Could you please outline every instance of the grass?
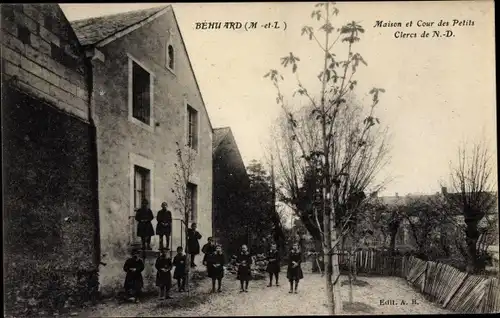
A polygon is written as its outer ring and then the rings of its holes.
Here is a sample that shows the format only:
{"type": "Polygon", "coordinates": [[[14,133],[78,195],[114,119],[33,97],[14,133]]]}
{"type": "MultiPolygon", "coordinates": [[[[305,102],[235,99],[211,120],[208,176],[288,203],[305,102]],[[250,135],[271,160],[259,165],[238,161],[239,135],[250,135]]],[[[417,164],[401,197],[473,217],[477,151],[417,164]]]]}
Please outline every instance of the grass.
{"type": "Polygon", "coordinates": [[[343,301],[343,309],[345,312],[352,313],[372,313],[375,311],[375,307],[369,305],[361,302],[355,302],[351,303],[343,301]]]}
{"type": "MultiPolygon", "coordinates": [[[[358,278],[352,280],[352,284],[353,286],[362,287],[370,286],[371,285],[367,282],[358,278]]],[[[347,279],[348,280],[344,280],[341,282],[341,286],[345,286],[343,285],[349,286],[349,280],[347,279]]]]}

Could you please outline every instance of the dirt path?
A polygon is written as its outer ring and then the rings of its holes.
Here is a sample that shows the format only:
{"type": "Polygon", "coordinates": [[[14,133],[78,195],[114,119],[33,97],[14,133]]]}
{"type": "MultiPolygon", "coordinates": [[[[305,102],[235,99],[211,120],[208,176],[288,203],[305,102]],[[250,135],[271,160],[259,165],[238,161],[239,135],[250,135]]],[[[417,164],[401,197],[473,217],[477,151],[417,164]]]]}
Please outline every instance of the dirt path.
{"type": "MultiPolygon", "coordinates": [[[[324,278],[317,274],[305,273],[305,279],[300,282],[298,294],[288,294],[288,283],[284,279],[280,287],[266,287],[268,280],[251,281],[248,293],[239,293],[239,284],[233,275],[227,275],[223,282],[223,293],[210,294],[211,284],[208,278],[203,280],[198,287],[195,295],[189,298],[186,294],[172,293],[174,299],[161,302],[153,298],[144,301],[138,304],[119,304],[114,301],[99,305],[88,312],[82,313],[78,317],[143,316],[191,317],[196,316],[229,316],[262,315],[276,316],[285,315],[327,315],[328,311],[325,303],[324,278]]],[[[373,314],[377,315],[390,314],[444,314],[449,312],[425,300],[422,295],[413,290],[403,279],[390,277],[361,277],[369,285],[361,287],[355,286],[353,292],[354,305],[346,305],[344,314],[373,314]],[[381,300],[395,300],[396,304],[380,305],[381,300]],[[407,304],[402,304],[403,299],[407,304]]],[[[345,302],[348,298],[348,286],[342,286],[342,296],[345,302]]]]}

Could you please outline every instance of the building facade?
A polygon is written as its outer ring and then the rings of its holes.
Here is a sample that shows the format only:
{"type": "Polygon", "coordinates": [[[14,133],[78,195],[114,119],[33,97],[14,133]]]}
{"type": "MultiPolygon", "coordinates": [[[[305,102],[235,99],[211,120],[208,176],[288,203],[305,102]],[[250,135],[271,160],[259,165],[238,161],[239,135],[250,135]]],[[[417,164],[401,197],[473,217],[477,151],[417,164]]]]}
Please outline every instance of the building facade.
{"type": "MultiPolygon", "coordinates": [[[[54,273],[62,287],[80,283],[82,275],[99,274],[99,285],[103,294],[115,293],[123,288],[123,264],[137,240],[134,214],[142,199],[147,199],[155,216],[162,202],[167,202],[174,218],[171,247],[185,246],[183,212],[177,205],[176,176],[180,173],[178,151],[192,159],[188,190],[190,206],[190,222],[198,222],[198,229],[203,236],[200,245],[212,234],[212,127],[173,10],[169,6],[92,19],[69,22],[58,5],[1,5],[2,83],[2,122],[5,187],[4,202],[5,259],[12,270],[6,271],[6,285],[14,297],[21,286],[30,286],[25,292],[26,300],[54,287],[54,273]]],[[[146,254],[145,288],[154,288],[155,271],[153,265],[158,247],[157,237],[152,237],[153,252],[146,254]]]]}
{"type": "MultiPolygon", "coordinates": [[[[175,194],[176,176],[180,171],[177,150],[181,148],[185,161],[188,154],[192,159],[192,166],[188,189],[192,205],[190,220],[196,222],[202,236],[201,245],[212,235],[212,127],[172,8],[169,6],[71,22],[80,42],[89,51],[102,58],[94,60],[92,72],[93,84],[93,114],[97,129],[100,229],[102,261],[107,264],[100,270],[100,286],[103,293],[119,288],[123,282],[122,267],[132,245],[137,243],[135,213],[140,206],[142,199],[147,199],[155,217],[163,201],[167,203],[174,217],[171,246],[174,251],[177,246],[185,246],[182,219],[185,213],[177,206],[178,198],[175,194]]],[[[153,254],[147,258],[146,275],[147,287],[154,287],[153,254]]],[[[152,241],[152,248],[157,252],[159,239],[155,236],[152,241]]],[[[156,219],[152,224],[156,228],[156,219]]]]}

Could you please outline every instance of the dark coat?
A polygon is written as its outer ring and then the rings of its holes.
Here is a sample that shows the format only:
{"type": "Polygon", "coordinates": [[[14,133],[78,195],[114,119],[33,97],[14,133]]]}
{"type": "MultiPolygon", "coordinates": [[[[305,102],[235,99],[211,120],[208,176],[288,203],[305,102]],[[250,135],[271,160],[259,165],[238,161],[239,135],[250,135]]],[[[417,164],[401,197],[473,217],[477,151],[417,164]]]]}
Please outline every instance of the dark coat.
{"type": "Polygon", "coordinates": [[[216,249],[215,245],[213,244],[206,243],[202,248],[202,252],[204,253],[203,262],[203,263],[207,261],[207,259],[211,254],[215,253],[216,249]]]}
{"type": "Polygon", "coordinates": [[[277,250],[275,251],[269,251],[267,254],[267,260],[268,262],[266,270],[269,273],[276,273],[280,272],[280,256],[278,251],[277,250]]]}
{"type": "Polygon", "coordinates": [[[237,258],[236,262],[238,265],[237,279],[246,281],[251,280],[251,265],[253,264],[253,260],[249,252],[245,253],[240,253],[237,258]]]}
{"type": "Polygon", "coordinates": [[[141,258],[133,259],[135,258],[129,258],[125,263],[123,269],[127,273],[125,278],[124,289],[128,291],[129,290],[134,290],[136,291],[142,289],[143,285],[143,278],[141,273],[144,269],[144,264],[141,258]],[[136,271],[131,271],[132,267],[136,269],[136,271]]]}
{"type": "Polygon", "coordinates": [[[137,228],[137,236],[142,237],[149,237],[154,236],[154,230],[151,222],[154,218],[153,214],[151,210],[147,208],[141,208],[136,211],[135,219],[138,223],[137,228]]]}
{"type": "Polygon", "coordinates": [[[160,255],[157,259],[155,265],[156,270],[157,268],[156,282],[156,286],[162,287],[165,286],[168,288],[172,287],[171,286],[171,276],[172,262],[171,258],[160,255]],[[162,271],[162,269],[166,269],[166,271],[162,271]]]}
{"type": "Polygon", "coordinates": [[[158,211],[157,216],[157,218],[156,235],[163,235],[170,236],[172,228],[172,215],[171,211],[161,209],[163,210],[158,211]]]}
{"type": "Polygon", "coordinates": [[[303,278],[303,272],[301,268],[302,257],[302,253],[300,251],[296,252],[292,250],[289,255],[288,267],[287,272],[287,278],[290,280],[299,280],[303,278]],[[296,262],[298,265],[295,267],[293,267],[292,262],[296,262]]]}
{"type": "Polygon", "coordinates": [[[224,266],[226,262],[225,257],[223,253],[219,253],[215,252],[217,253],[210,254],[207,257],[207,269],[208,277],[212,278],[216,278],[220,279],[224,277],[224,266]]]}
{"type": "Polygon", "coordinates": [[[187,247],[186,251],[188,254],[192,254],[196,255],[200,254],[200,246],[199,241],[202,237],[200,233],[197,231],[192,230],[194,229],[188,229],[187,238],[187,247]]]}
{"type": "Polygon", "coordinates": [[[174,258],[173,262],[173,266],[175,266],[174,275],[174,279],[178,279],[182,278],[186,276],[186,266],[187,258],[185,254],[179,255],[178,253],[174,258]]]}

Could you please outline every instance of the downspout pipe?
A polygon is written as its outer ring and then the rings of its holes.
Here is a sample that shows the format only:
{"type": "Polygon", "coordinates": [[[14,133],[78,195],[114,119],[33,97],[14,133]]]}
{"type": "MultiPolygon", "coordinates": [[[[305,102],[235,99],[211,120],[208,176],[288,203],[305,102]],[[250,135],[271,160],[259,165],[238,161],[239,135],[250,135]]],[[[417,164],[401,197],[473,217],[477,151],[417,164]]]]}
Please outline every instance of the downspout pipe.
{"type": "Polygon", "coordinates": [[[94,65],[96,58],[104,62],[104,55],[95,48],[85,48],[85,54],[86,80],[88,96],[87,94],[88,101],[87,106],[89,125],[90,155],[90,159],[92,163],[92,173],[91,186],[93,193],[93,202],[92,207],[94,218],[94,252],[94,263],[98,270],[100,265],[107,265],[102,262],[100,235],[99,199],[99,191],[98,156],[97,131],[95,115],[94,80],[94,65]]]}

